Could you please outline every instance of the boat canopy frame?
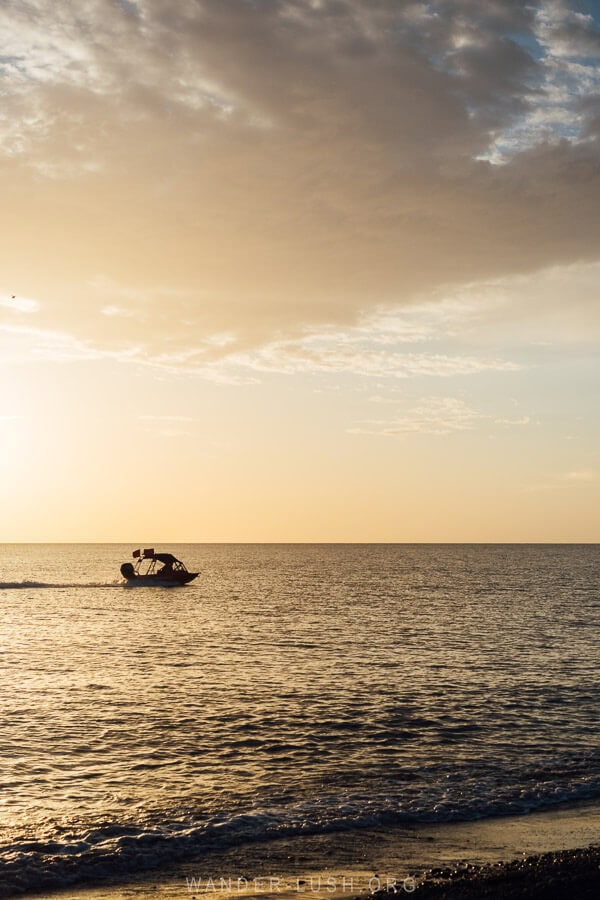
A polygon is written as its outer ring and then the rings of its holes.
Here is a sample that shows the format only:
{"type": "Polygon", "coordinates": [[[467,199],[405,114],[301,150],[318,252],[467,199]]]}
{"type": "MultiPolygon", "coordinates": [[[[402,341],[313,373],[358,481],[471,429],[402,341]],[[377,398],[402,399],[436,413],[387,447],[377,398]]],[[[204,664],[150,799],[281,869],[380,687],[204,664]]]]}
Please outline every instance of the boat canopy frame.
{"type": "MultiPolygon", "coordinates": [[[[188,572],[186,566],[172,554],[168,553],[157,553],[145,551],[143,555],[137,555],[134,571],[137,576],[159,575],[165,572],[188,572]],[[147,568],[142,569],[144,563],[148,563],[147,568]],[[162,568],[157,569],[157,564],[162,564],[162,568]]],[[[134,558],[137,554],[133,554],[134,558]]]]}

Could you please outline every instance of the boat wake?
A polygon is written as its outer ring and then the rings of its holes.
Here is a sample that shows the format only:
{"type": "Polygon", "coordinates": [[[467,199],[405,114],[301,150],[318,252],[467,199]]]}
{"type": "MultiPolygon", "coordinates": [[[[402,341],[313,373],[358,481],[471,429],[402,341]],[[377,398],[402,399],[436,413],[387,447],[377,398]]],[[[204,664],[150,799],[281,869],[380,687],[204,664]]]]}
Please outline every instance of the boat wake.
{"type": "Polygon", "coordinates": [[[95,588],[113,588],[125,585],[122,581],[114,581],[109,583],[89,582],[85,583],[79,582],[60,583],[52,582],[42,582],[25,580],[23,581],[0,582],[0,590],[33,589],[48,589],[95,588]]]}

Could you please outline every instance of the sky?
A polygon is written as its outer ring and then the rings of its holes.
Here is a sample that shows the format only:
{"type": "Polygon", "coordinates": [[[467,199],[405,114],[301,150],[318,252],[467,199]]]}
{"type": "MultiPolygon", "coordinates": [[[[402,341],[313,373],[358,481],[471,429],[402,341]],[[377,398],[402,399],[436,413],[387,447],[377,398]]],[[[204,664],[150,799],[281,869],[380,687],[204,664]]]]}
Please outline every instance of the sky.
{"type": "Polygon", "coordinates": [[[128,0],[4,0],[0,8],[0,541],[260,542],[299,541],[600,542],[600,2],[548,0],[128,0]]]}

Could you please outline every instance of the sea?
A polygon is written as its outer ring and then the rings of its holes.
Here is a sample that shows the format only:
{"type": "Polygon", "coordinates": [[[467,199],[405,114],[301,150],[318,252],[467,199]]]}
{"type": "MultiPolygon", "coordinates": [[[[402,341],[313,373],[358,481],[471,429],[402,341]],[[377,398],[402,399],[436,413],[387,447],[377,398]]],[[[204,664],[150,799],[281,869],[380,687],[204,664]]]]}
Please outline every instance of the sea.
{"type": "Polygon", "coordinates": [[[118,572],[136,545],[100,544],[0,545],[0,880],[5,894],[101,882],[107,875],[125,877],[246,844],[260,849],[276,839],[428,823],[457,822],[519,814],[600,798],[599,684],[600,552],[599,545],[310,545],[189,544],[154,547],[173,553],[201,575],[185,588],[126,587],[118,572]]]}

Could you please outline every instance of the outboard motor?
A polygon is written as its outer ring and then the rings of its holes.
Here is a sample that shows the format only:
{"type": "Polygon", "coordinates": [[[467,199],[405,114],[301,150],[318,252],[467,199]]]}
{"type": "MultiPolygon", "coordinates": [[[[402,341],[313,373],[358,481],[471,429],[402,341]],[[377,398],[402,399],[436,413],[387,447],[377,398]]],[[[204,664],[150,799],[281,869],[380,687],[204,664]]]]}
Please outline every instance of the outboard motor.
{"type": "Polygon", "coordinates": [[[132,579],[136,578],[136,575],[134,567],[130,562],[126,562],[121,565],[120,569],[122,576],[126,579],[132,579]]]}

